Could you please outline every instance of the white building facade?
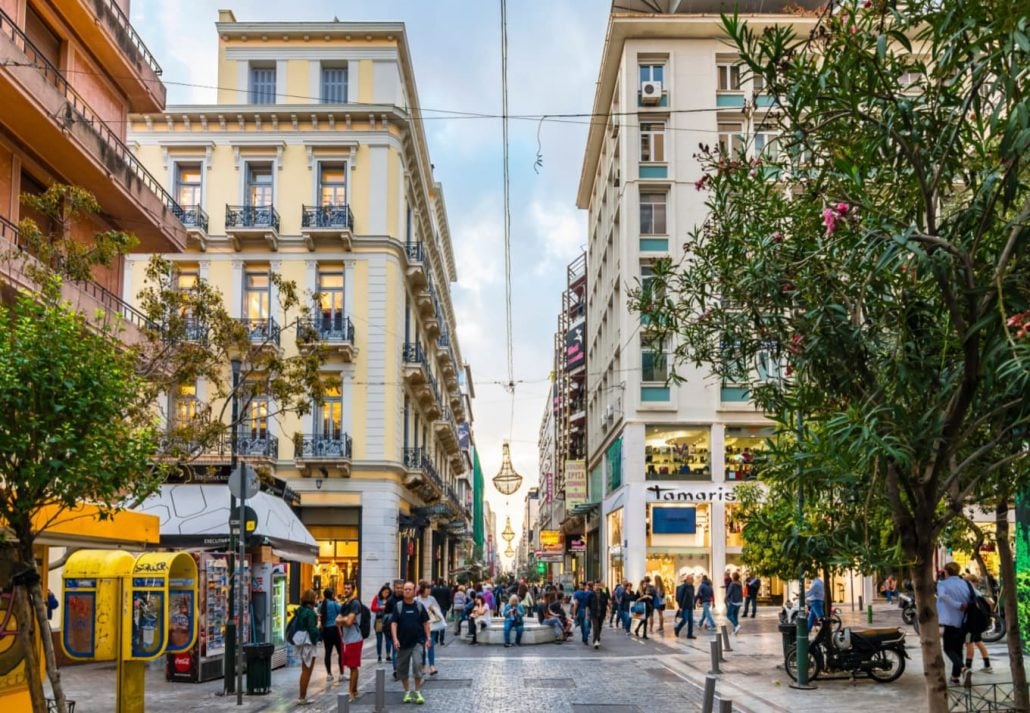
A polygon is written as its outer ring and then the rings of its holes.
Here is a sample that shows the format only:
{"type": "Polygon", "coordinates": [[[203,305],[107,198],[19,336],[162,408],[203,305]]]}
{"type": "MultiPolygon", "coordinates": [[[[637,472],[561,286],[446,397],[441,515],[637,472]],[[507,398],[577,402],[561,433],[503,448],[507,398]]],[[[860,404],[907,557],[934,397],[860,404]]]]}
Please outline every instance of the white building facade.
{"type": "MultiPolygon", "coordinates": [[[[775,144],[774,137],[756,131],[771,100],[745,74],[724,36],[716,7],[708,14],[659,14],[641,4],[640,12],[611,15],[593,108],[594,115],[609,117],[591,124],[576,204],[589,212],[587,341],[588,383],[588,473],[605,483],[601,514],[601,571],[610,585],[624,577],[637,584],[646,574],[674,584],[681,573],[708,574],[720,586],[725,573],[741,567],[741,522],[735,515],[736,485],[754,478],[753,459],[771,433],[771,423],[749,403],[744,385],[721,383],[702,369],[677,367],[684,383],[668,383],[668,363],[647,341],[647,327],[627,306],[630,290],[646,282],[654,261],[662,258],[681,259],[683,237],[706,218],[705,194],[694,187],[702,173],[696,156],[699,145],[746,146],[752,152],[775,144]]],[[[815,16],[750,15],[752,26],[790,21],[802,34],[815,24],[815,16]]],[[[762,598],[775,599],[782,595],[783,583],[773,579],[763,580],[762,598]]],[[[832,594],[839,601],[864,593],[847,581],[832,594]]]]}

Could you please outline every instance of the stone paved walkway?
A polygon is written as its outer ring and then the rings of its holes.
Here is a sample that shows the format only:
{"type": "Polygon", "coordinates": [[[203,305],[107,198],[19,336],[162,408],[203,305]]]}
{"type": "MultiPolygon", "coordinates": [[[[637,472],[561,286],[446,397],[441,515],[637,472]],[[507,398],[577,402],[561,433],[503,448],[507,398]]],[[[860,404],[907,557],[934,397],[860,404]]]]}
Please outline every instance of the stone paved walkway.
{"type": "MultiPolygon", "coordinates": [[[[709,666],[708,638],[673,640],[671,623],[663,635],[644,641],[605,627],[600,652],[575,640],[561,645],[542,645],[508,649],[495,646],[472,646],[452,638],[437,653],[438,676],[428,678],[423,689],[427,704],[409,709],[437,713],[648,713],[654,711],[691,712],[700,710],[702,689],[709,666]]],[[[791,689],[781,666],[782,657],[775,610],[769,608],[756,619],[745,620],[717,683],[717,695],[726,695],[740,713],[823,713],[831,711],[921,710],[924,706],[921,664],[917,640],[910,634],[908,670],[896,683],[883,685],[870,680],[817,680],[817,690],[802,692],[791,689]]],[[[284,712],[304,709],[313,713],[337,713],[337,695],[347,687],[338,681],[328,682],[319,659],[309,692],[313,705],[296,706],[298,667],[274,670],[271,695],[244,697],[244,706],[236,707],[235,696],[221,697],[221,681],[198,684],[166,683],[160,666],[147,671],[146,713],[205,713],[209,711],[284,712]]],[[[62,673],[69,696],[77,701],[76,713],[109,713],[114,710],[114,666],[108,663],[64,668],[62,673]]],[[[361,680],[362,697],[349,708],[355,713],[371,713],[374,706],[375,639],[366,642],[361,680]]],[[[996,672],[992,677],[977,675],[977,683],[1009,681],[1004,642],[990,646],[996,672]]],[[[386,666],[386,710],[410,710],[400,702],[402,688],[386,666]]],[[[900,621],[897,609],[877,609],[874,625],[892,625],[900,621]]],[[[858,616],[845,612],[845,618],[858,620],[858,616]]]]}

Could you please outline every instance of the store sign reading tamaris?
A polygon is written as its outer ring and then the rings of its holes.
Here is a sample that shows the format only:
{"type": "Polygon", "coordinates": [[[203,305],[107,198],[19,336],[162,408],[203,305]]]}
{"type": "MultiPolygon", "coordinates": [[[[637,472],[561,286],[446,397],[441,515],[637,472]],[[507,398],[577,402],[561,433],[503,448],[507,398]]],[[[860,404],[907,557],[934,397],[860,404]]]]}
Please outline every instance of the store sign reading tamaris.
{"type": "Polygon", "coordinates": [[[69,657],[78,660],[105,661],[116,660],[152,660],[164,654],[185,651],[192,647],[196,639],[197,567],[193,557],[184,553],[148,553],[135,557],[125,552],[84,550],[72,554],[64,568],[63,646],[69,657]],[[119,611],[123,614],[119,619],[109,614],[119,611]]]}

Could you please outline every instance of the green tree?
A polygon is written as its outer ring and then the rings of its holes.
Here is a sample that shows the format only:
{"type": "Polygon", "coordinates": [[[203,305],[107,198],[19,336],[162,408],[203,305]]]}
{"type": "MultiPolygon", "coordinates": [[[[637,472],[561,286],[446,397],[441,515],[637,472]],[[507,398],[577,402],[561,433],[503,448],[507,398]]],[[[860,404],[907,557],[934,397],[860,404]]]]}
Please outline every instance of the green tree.
{"type": "Polygon", "coordinates": [[[160,483],[160,470],[153,467],[152,455],[156,447],[157,427],[143,380],[137,375],[134,355],[118,346],[115,335],[89,324],[86,317],[59,303],[59,283],[50,281],[41,294],[19,296],[12,306],[0,306],[0,452],[0,518],[9,534],[0,545],[11,559],[19,642],[24,654],[34,711],[45,712],[34,636],[41,631],[47,671],[58,700],[64,701],[45,608],[46,595],[42,590],[33,554],[36,538],[82,503],[93,504],[104,517],[120,509],[127,498],[145,497],[160,483]]]}
{"type": "MultiPolygon", "coordinates": [[[[750,114],[755,128],[777,137],[762,149],[729,155],[702,146],[698,188],[708,191],[709,218],[685,239],[683,263],[659,265],[648,293],[637,297],[657,340],[676,336],[674,359],[708,366],[725,380],[748,379],[754,402],[769,414],[799,414],[833,446],[824,453],[848,464],[862,491],[872,493],[889,510],[902,556],[913,567],[929,710],[947,711],[946,683],[935,608],[933,554],[943,530],[985,483],[999,478],[1027,453],[1021,431],[1029,418],[1030,268],[1026,250],[1030,207],[1027,161],[1029,140],[1027,7],[1002,0],[832,2],[808,37],[784,25],[755,31],[734,17],[723,22],[748,74],[761,77],[775,105],[771,112],[750,114]]],[[[827,468],[821,487],[836,488],[842,468],[827,468]]],[[[1017,685],[1017,702],[1027,709],[1026,685],[1017,685]]]]}
{"type": "MultiPolygon", "coordinates": [[[[12,571],[18,622],[35,620],[39,631],[47,631],[45,604],[31,551],[38,536],[79,504],[93,504],[103,517],[136,504],[154,492],[171,472],[189,470],[197,457],[224,444],[230,432],[244,422],[251,398],[269,398],[268,416],[309,411],[340,379],[321,371],[327,354],[311,330],[311,313],[295,284],[271,272],[285,324],[246,324],[230,315],[219,292],[202,281],[185,289],[177,282],[174,263],[156,256],[150,261],[133,340],[127,338],[129,326],[116,319],[78,314],[60,302],[63,281],[87,283],[97,267],[107,267],[139,242],[123,231],[101,231],[83,240],[72,237],[92,225],[102,208],[90,193],[80,188],[55,184],[39,196],[21,196],[33,216],[19,223],[18,250],[0,258],[18,264],[18,271],[39,289],[22,295],[0,313],[0,493],[0,518],[10,535],[0,546],[13,555],[12,571]],[[165,410],[169,394],[201,380],[208,382],[207,397],[194,403],[188,419],[177,419],[165,410]],[[280,347],[284,335],[296,335],[299,349],[288,357],[280,347]],[[241,363],[240,383],[233,383],[229,366],[234,359],[241,363]],[[235,420],[231,414],[234,398],[239,406],[235,420]]],[[[46,711],[30,628],[19,630],[35,713],[46,711]]],[[[46,666],[61,713],[67,709],[50,638],[42,636],[46,666]]]]}

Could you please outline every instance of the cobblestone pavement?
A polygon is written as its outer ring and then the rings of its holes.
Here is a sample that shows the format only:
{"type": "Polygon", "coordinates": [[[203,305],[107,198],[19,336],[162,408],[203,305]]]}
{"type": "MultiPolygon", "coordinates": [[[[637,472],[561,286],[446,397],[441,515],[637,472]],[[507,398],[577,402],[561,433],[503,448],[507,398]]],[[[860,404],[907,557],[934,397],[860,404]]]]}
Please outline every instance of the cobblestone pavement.
{"type": "MultiPolygon", "coordinates": [[[[700,710],[702,689],[709,666],[709,637],[699,635],[697,640],[674,639],[670,615],[663,634],[644,641],[605,627],[600,651],[582,645],[577,636],[563,645],[541,645],[507,649],[497,646],[471,646],[452,637],[437,653],[438,676],[428,677],[424,686],[426,705],[409,707],[429,713],[461,711],[499,713],[647,713],[658,710],[693,712],[700,710]]],[[[745,619],[740,635],[731,637],[732,650],[717,681],[717,696],[726,695],[739,713],[795,713],[897,709],[900,703],[917,710],[924,706],[918,641],[910,634],[908,670],[897,682],[885,685],[868,680],[817,680],[817,690],[801,692],[790,688],[781,666],[782,656],[775,609],[769,607],[755,619],[745,619]]],[[[221,697],[221,681],[198,684],[167,683],[160,665],[148,671],[146,685],[146,713],[203,713],[207,711],[283,712],[303,709],[315,713],[338,713],[337,695],[347,689],[340,681],[328,682],[320,657],[309,690],[310,706],[296,705],[298,667],[274,670],[271,695],[244,697],[244,706],[236,707],[235,696],[221,697]]],[[[69,697],[77,701],[76,713],[109,713],[114,710],[114,665],[94,664],[61,669],[69,697]]],[[[376,663],[374,638],[365,643],[361,682],[362,697],[349,708],[355,713],[373,712],[376,663]]],[[[1004,643],[990,646],[996,672],[992,677],[978,675],[976,683],[1009,681],[1004,643]]],[[[386,710],[395,711],[410,709],[400,701],[402,688],[386,665],[386,710]]],[[[892,625],[900,621],[896,609],[877,609],[874,626],[892,625]]],[[[845,619],[864,624],[864,618],[845,612],[845,619]]]]}

